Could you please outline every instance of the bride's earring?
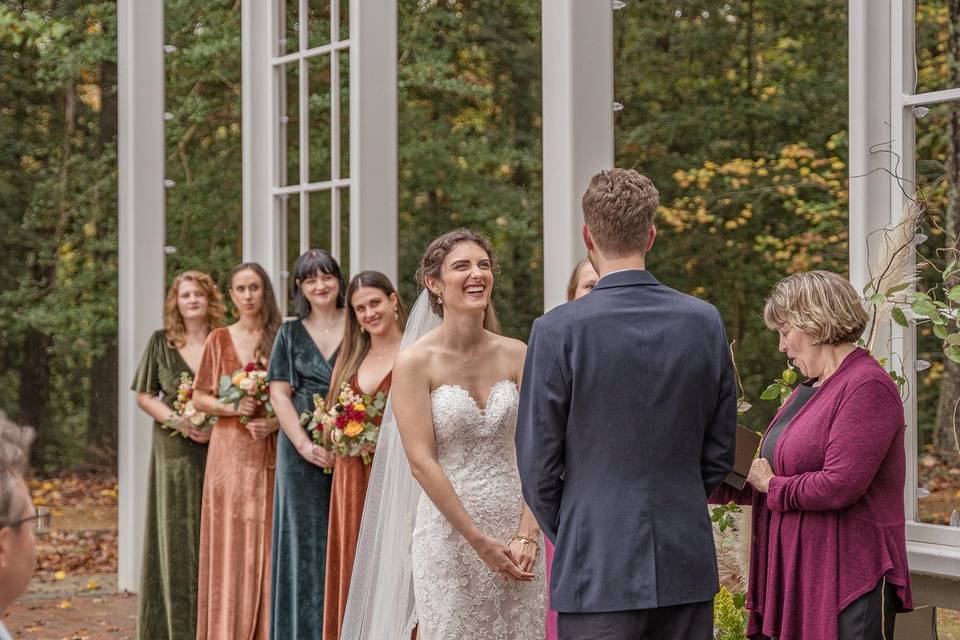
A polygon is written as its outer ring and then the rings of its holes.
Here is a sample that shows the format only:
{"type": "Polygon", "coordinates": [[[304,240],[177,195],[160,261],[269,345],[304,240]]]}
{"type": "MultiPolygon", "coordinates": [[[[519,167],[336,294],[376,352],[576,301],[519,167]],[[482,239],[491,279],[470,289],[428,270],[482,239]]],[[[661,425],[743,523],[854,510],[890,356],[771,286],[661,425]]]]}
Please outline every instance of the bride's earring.
{"type": "Polygon", "coordinates": [[[395,306],[393,314],[394,318],[395,321],[399,321],[399,313],[397,308],[395,306]]]}
{"type": "Polygon", "coordinates": [[[434,295],[436,295],[438,304],[443,305],[443,300],[439,292],[438,292],[434,295]]]}

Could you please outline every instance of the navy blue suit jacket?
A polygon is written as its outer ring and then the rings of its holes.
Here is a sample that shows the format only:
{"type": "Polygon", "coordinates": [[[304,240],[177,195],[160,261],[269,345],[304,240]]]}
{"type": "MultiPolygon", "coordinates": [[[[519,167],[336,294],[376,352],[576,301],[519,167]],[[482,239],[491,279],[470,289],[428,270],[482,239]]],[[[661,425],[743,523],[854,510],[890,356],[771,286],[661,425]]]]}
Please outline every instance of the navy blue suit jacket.
{"type": "Polygon", "coordinates": [[[590,294],[555,309],[533,322],[523,375],[516,439],[518,464],[525,499],[545,533],[556,545],[551,578],[551,604],[557,611],[574,613],[637,610],[710,600],[718,590],[717,568],[707,499],[733,466],[736,420],[736,393],[733,370],[722,319],[714,306],[661,285],[648,271],[628,270],[604,276],[590,294]]]}

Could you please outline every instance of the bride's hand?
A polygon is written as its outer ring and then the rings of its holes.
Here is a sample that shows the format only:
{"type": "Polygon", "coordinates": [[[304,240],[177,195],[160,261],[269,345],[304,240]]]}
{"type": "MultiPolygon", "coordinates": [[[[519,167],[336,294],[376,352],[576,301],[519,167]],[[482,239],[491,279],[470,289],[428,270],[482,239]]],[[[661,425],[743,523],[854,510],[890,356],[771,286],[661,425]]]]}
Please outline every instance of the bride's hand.
{"type": "Polygon", "coordinates": [[[516,565],[523,571],[532,572],[532,571],[539,549],[536,545],[530,542],[519,539],[513,539],[509,546],[509,550],[516,565]]]}
{"type": "Polygon", "coordinates": [[[509,548],[494,538],[485,536],[475,548],[477,553],[490,570],[505,579],[512,579],[520,581],[530,581],[534,580],[534,574],[521,569],[514,561],[512,552],[509,548]]]}

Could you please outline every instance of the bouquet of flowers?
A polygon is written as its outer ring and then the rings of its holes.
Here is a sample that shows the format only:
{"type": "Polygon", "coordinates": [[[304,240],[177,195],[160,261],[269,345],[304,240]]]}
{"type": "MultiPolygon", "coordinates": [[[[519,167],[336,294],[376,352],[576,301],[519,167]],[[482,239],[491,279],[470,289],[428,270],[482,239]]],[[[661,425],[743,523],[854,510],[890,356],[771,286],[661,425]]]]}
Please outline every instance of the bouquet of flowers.
{"type": "Polygon", "coordinates": [[[360,457],[367,466],[372,462],[372,456],[375,450],[380,428],[373,420],[382,415],[386,404],[386,396],[382,391],[373,396],[355,393],[348,383],[343,383],[336,403],[328,411],[324,409],[324,402],[322,396],[314,395],[315,409],[312,413],[304,413],[301,417],[302,422],[310,433],[314,441],[342,457],[360,457]]]}
{"type": "MultiPolygon", "coordinates": [[[[271,419],[275,415],[269,399],[269,384],[267,380],[267,371],[260,364],[252,362],[229,376],[223,375],[220,380],[219,395],[219,401],[224,404],[233,403],[235,410],[239,405],[240,401],[246,397],[252,397],[264,406],[266,410],[267,417],[271,419]]],[[[242,415],[239,419],[241,424],[249,423],[251,417],[242,415]]]]}
{"type": "Polygon", "coordinates": [[[176,420],[181,417],[187,419],[191,425],[198,429],[206,431],[212,427],[216,421],[216,416],[210,416],[196,409],[192,401],[194,379],[188,372],[182,372],[176,394],[176,399],[173,404],[174,413],[164,422],[163,427],[174,430],[170,436],[179,435],[187,437],[185,433],[174,427],[176,420]]]}

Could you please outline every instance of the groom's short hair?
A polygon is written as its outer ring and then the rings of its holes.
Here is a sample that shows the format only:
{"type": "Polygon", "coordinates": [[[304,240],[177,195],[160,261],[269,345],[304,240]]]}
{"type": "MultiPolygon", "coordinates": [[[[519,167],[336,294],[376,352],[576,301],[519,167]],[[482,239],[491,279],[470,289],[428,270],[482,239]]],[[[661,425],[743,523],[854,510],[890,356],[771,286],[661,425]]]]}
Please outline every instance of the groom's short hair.
{"type": "Polygon", "coordinates": [[[585,222],[598,246],[604,253],[613,256],[645,251],[649,230],[653,224],[655,213],[659,204],[659,194],[651,180],[632,169],[608,169],[595,174],[581,200],[585,222]]]}

